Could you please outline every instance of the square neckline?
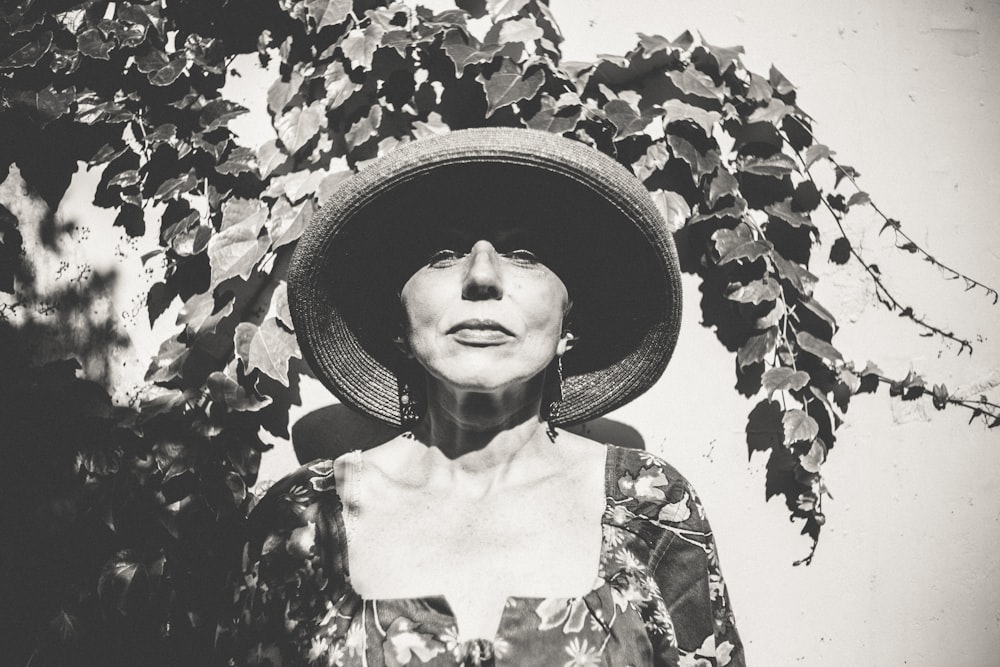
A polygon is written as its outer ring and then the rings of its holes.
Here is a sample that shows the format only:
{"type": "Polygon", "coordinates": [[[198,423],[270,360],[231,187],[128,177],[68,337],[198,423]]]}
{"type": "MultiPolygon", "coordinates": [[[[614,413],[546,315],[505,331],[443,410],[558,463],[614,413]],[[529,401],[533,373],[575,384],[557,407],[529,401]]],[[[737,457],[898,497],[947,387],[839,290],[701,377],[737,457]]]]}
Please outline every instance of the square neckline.
{"type": "MultiPolygon", "coordinates": [[[[546,596],[512,595],[506,596],[497,628],[492,639],[498,637],[508,610],[522,604],[528,605],[549,600],[565,601],[568,605],[580,601],[588,602],[610,586],[607,576],[606,564],[610,545],[604,528],[608,525],[609,512],[613,505],[617,478],[615,471],[622,448],[609,443],[601,443],[605,450],[604,475],[604,509],[601,515],[601,535],[597,573],[593,580],[596,586],[584,593],[571,596],[546,596]]],[[[339,559],[343,576],[344,594],[364,604],[370,603],[374,606],[409,604],[424,604],[440,614],[451,619],[457,634],[461,636],[458,619],[445,594],[433,594],[409,597],[387,597],[365,598],[358,593],[351,582],[347,534],[344,520],[345,504],[338,488],[333,487],[337,502],[332,512],[338,535],[343,539],[336,540],[339,559]]],[[[360,454],[362,450],[352,450],[351,454],[360,454]]],[[[476,641],[473,637],[464,641],[476,641]]]]}

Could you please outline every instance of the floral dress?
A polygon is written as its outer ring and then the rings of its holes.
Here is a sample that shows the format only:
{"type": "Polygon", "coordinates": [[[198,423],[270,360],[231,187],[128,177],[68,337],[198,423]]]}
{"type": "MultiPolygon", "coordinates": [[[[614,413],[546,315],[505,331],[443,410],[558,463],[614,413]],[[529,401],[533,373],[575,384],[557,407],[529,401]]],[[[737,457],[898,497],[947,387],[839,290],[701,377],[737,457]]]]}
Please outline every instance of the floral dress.
{"type": "Polygon", "coordinates": [[[710,529],[702,506],[690,484],[670,466],[647,452],[608,446],[605,477],[606,507],[604,514],[599,585],[586,595],[574,598],[508,597],[495,638],[460,642],[453,613],[442,596],[385,600],[362,599],[351,587],[347,567],[343,506],[334,484],[334,461],[324,460],[310,463],[274,485],[251,515],[253,536],[249,545],[245,584],[238,592],[237,665],[309,665],[374,667],[503,665],[560,667],[743,666],[744,659],[710,529]]]}

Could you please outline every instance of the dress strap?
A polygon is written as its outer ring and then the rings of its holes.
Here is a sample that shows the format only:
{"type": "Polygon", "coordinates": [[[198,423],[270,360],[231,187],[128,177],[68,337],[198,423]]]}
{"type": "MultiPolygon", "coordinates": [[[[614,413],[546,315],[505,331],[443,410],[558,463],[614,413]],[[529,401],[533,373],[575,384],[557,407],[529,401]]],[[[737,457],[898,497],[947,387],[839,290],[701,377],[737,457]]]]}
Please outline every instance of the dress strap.
{"type": "Polygon", "coordinates": [[[356,449],[349,453],[348,465],[349,469],[344,481],[345,487],[343,496],[346,501],[346,511],[343,517],[344,522],[345,538],[348,544],[352,541],[359,509],[359,500],[361,480],[364,469],[364,459],[361,449],[356,449]]]}

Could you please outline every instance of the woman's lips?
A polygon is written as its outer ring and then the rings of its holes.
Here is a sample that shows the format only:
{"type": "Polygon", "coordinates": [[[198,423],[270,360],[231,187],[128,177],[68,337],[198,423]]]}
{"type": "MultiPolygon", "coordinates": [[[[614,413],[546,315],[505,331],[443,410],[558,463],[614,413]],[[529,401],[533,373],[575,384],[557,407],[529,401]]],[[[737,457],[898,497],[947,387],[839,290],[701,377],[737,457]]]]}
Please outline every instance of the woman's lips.
{"type": "Polygon", "coordinates": [[[470,320],[459,323],[448,331],[456,341],[463,344],[477,346],[499,345],[505,343],[514,337],[510,331],[498,323],[490,320],[470,320]]]}

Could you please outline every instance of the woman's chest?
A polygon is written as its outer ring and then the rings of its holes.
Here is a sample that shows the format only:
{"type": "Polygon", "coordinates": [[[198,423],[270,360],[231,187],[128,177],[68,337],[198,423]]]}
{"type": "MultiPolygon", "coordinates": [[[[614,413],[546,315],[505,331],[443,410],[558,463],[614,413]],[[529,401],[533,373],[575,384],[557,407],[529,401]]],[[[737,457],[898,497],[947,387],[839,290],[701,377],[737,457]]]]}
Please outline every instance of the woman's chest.
{"type": "Polygon", "coordinates": [[[367,505],[358,513],[348,552],[352,585],[365,598],[402,598],[448,593],[452,596],[500,600],[512,595],[542,596],[583,594],[592,588],[598,573],[602,547],[601,519],[605,505],[600,487],[583,494],[580,489],[557,488],[545,493],[522,493],[513,498],[501,497],[475,501],[436,497],[432,494],[412,492],[367,505]]]}

